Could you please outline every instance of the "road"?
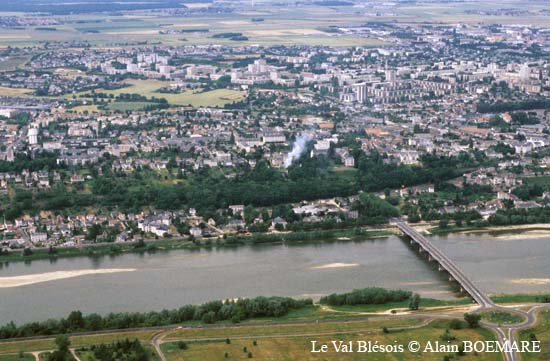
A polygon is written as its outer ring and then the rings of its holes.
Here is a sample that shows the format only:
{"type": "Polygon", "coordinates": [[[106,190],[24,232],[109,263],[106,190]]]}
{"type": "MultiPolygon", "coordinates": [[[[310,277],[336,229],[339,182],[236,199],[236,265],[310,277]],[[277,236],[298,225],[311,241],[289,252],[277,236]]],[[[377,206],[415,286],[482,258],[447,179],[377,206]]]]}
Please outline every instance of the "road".
{"type": "Polygon", "coordinates": [[[168,361],[163,352],[161,348],[162,340],[165,335],[166,335],[166,331],[164,332],[160,332],[154,335],[150,343],[154,348],[158,355],[161,361],[168,361]]]}
{"type": "MultiPolygon", "coordinates": [[[[526,318],[522,323],[506,326],[500,326],[488,323],[482,322],[482,325],[487,328],[492,329],[497,334],[499,341],[503,344],[507,342],[512,345],[515,341],[515,333],[520,330],[530,328],[535,326],[537,319],[536,314],[539,310],[550,309],[550,304],[539,304],[531,307],[527,312],[521,311],[518,313],[523,313],[526,318]]],[[[512,351],[513,352],[505,352],[506,361],[517,361],[518,357],[516,353],[512,351]]],[[[512,308],[498,307],[496,309],[519,312],[517,310],[512,308]]]]}
{"type": "MultiPolygon", "coordinates": [[[[425,251],[443,267],[480,306],[476,312],[491,310],[494,311],[505,311],[520,314],[525,317],[525,321],[519,324],[507,326],[501,326],[488,323],[482,323],[484,327],[487,327],[495,332],[501,345],[509,344],[514,345],[514,333],[518,330],[531,327],[535,324],[536,320],[535,312],[539,310],[550,306],[546,304],[535,305],[530,310],[526,312],[520,309],[500,306],[494,304],[490,298],[476,286],[456,264],[426,238],[417,231],[406,222],[401,219],[397,218],[391,221],[406,235],[415,241],[421,249],[425,251]]],[[[517,354],[513,350],[504,353],[507,361],[518,361],[517,354]]]]}
{"type": "MultiPolygon", "coordinates": [[[[183,326],[185,328],[240,328],[264,326],[291,325],[311,325],[325,323],[376,321],[413,318],[423,318],[426,320],[418,325],[401,327],[395,329],[406,329],[424,327],[433,320],[438,319],[460,319],[461,315],[424,313],[410,313],[410,314],[358,317],[318,320],[295,321],[281,322],[268,322],[236,324],[193,325],[189,326],[183,326]]],[[[535,304],[527,312],[508,307],[496,306],[495,309],[500,310],[505,310],[524,314],[526,318],[525,321],[519,324],[507,326],[500,326],[482,322],[482,326],[492,330],[496,333],[500,342],[506,342],[506,340],[514,340],[514,333],[519,330],[529,328],[534,326],[537,320],[536,312],[543,309],[550,309],[550,304],[535,304]]],[[[89,336],[101,334],[107,334],[126,333],[132,331],[157,331],[150,342],[162,361],[168,361],[161,349],[165,336],[182,328],[182,326],[162,326],[164,327],[150,327],[89,332],[73,333],[67,336],[89,336]]],[[[0,340],[0,343],[27,341],[52,338],[51,334],[50,336],[40,336],[0,340]]],[[[517,356],[513,353],[505,355],[507,361],[518,361],[517,356]]],[[[36,358],[40,353],[49,352],[53,350],[44,350],[31,352],[36,358]]],[[[71,349],[71,354],[75,351],[71,349]]]]}

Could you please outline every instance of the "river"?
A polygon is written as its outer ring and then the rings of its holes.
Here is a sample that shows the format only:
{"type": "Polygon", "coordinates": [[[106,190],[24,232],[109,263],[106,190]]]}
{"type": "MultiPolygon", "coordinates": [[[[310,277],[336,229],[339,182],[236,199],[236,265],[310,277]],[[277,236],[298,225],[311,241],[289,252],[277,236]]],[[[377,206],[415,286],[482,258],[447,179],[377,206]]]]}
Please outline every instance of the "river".
{"type": "MultiPolygon", "coordinates": [[[[429,297],[449,299],[455,297],[451,286],[437,269],[416,253],[400,238],[392,236],[375,240],[307,243],[287,245],[273,244],[195,251],[182,250],[149,254],[125,254],[114,257],[91,258],[67,258],[54,261],[44,260],[28,263],[11,263],[0,268],[0,325],[13,320],[17,323],[63,317],[77,308],[85,313],[96,312],[102,314],[113,312],[158,310],[211,300],[262,295],[274,295],[318,298],[322,295],[371,286],[408,289],[429,297]]],[[[433,242],[461,266],[484,291],[491,293],[512,293],[550,291],[550,261],[550,237],[494,236],[485,235],[456,235],[432,237],[433,242]]]]}

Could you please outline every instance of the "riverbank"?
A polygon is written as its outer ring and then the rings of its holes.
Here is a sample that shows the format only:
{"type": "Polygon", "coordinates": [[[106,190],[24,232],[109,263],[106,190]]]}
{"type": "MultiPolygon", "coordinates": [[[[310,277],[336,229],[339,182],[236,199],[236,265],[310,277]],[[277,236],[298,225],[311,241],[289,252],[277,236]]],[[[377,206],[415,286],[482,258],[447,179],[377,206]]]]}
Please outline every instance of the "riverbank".
{"type": "Polygon", "coordinates": [[[460,233],[464,234],[475,233],[489,233],[492,235],[517,233],[534,232],[540,231],[545,232],[550,232],[550,224],[546,224],[528,224],[520,225],[498,226],[460,226],[450,225],[444,228],[427,224],[419,225],[420,228],[426,231],[430,234],[437,235],[444,235],[454,233],[460,233]]]}
{"type": "Polygon", "coordinates": [[[235,247],[254,244],[285,243],[289,242],[293,243],[319,241],[349,241],[385,237],[393,235],[391,231],[382,229],[370,230],[355,228],[357,229],[334,230],[323,230],[307,232],[291,232],[261,233],[239,236],[231,236],[223,238],[208,238],[192,241],[187,238],[152,240],[137,242],[91,244],[78,247],[42,248],[33,248],[30,254],[20,250],[11,251],[7,254],[0,255],[0,267],[3,263],[16,262],[29,262],[35,260],[54,259],[74,257],[90,257],[115,256],[127,253],[137,253],[178,250],[192,250],[211,249],[215,247],[235,247]]]}

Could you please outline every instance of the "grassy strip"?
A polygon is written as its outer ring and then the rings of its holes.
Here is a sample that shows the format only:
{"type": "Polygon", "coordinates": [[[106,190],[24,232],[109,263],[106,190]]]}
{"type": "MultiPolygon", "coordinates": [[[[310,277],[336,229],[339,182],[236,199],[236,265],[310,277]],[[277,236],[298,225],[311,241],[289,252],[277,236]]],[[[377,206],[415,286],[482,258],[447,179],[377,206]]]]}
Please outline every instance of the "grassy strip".
{"type": "MultiPolygon", "coordinates": [[[[377,312],[395,309],[408,309],[409,301],[396,302],[392,302],[384,304],[355,305],[330,306],[330,308],[336,311],[355,312],[377,312]]],[[[471,299],[467,298],[463,298],[455,300],[441,300],[429,298],[422,298],[420,304],[420,308],[431,307],[440,307],[449,306],[468,305],[473,304],[471,299]]]]}
{"type": "Polygon", "coordinates": [[[496,303],[544,303],[550,301],[550,294],[506,294],[502,295],[498,295],[490,296],[491,300],[496,303]]]}
{"type": "Polygon", "coordinates": [[[538,313],[538,322],[536,326],[532,328],[519,331],[519,339],[522,341],[532,341],[536,340],[540,341],[541,352],[535,352],[531,353],[527,352],[521,354],[522,360],[527,361],[550,360],[550,311],[543,311],[538,313]]]}
{"type": "Polygon", "coordinates": [[[482,313],[482,318],[493,324],[504,325],[516,324],[520,323],[524,321],[524,317],[517,314],[511,312],[499,311],[491,311],[482,313]]]}

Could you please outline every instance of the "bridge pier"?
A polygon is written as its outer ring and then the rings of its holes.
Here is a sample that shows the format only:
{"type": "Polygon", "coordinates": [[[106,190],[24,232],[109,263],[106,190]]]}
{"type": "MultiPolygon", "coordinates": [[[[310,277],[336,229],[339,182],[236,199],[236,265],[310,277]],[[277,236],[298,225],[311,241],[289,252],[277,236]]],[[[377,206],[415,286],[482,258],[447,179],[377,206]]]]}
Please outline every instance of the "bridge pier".
{"type": "Polygon", "coordinates": [[[444,271],[444,269],[439,263],[438,265],[438,271],[440,272],[444,271]]]}

